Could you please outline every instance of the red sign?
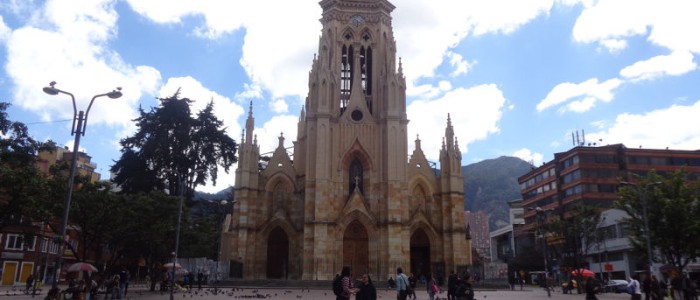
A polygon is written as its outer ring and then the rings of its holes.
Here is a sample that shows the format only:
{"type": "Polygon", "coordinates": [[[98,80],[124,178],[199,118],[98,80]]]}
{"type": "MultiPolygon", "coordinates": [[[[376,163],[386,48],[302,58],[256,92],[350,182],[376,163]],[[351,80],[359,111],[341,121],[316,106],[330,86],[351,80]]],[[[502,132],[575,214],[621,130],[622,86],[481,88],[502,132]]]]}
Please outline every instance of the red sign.
{"type": "Polygon", "coordinates": [[[613,267],[612,264],[606,263],[604,266],[604,268],[606,272],[610,272],[613,271],[613,267]]]}

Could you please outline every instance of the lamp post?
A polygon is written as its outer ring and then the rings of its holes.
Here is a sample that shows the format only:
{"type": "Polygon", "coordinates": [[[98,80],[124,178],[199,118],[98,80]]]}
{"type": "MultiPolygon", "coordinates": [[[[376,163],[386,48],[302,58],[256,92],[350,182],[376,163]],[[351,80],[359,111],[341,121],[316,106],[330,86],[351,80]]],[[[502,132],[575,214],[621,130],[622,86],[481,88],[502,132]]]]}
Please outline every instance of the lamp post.
{"type": "MultiPolygon", "coordinates": [[[[222,248],[223,227],[225,219],[226,214],[226,210],[228,207],[229,202],[225,200],[220,200],[220,206],[223,207],[224,212],[222,218],[221,224],[218,224],[219,228],[218,232],[218,251],[217,255],[218,255],[216,264],[216,268],[214,276],[214,295],[218,294],[218,290],[219,270],[222,248]]],[[[237,200],[232,200],[230,203],[232,207],[237,203],[237,200]]]]}
{"type": "Polygon", "coordinates": [[[528,207],[528,210],[533,210],[535,211],[538,230],[542,236],[543,246],[544,267],[545,271],[544,276],[544,287],[547,291],[548,297],[551,297],[551,292],[548,286],[548,271],[547,248],[547,243],[546,238],[542,230],[542,221],[545,217],[545,213],[549,210],[545,210],[538,206],[534,208],[528,207]]]}
{"type": "MultiPolygon", "coordinates": [[[[118,87],[110,92],[93,96],[86,111],[77,111],[75,98],[73,94],[56,88],[55,87],[56,82],[52,81],[48,87],[44,87],[43,90],[46,94],[52,95],[56,95],[60,93],[68,95],[71,97],[74,113],[71,134],[75,136],[71,164],[68,181],[66,197],[65,198],[61,232],[59,239],[62,245],[65,240],[72,196],[74,180],[76,170],[78,153],[81,136],[84,136],[88,115],[93,103],[96,98],[106,96],[112,99],[116,99],[122,96],[121,89],[122,88],[118,87]]],[[[57,260],[56,269],[57,273],[53,280],[52,287],[56,289],[61,271],[63,260],[63,254],[62,247],[59,247],[59,254],[57,260]]]]}
{"type": "Polygon", "coordinates": [[[172,254],[173,258],[172,267],[172,279],[170,291],[170,300],[174,300],[174,291],[176,274],[177,256],[178,258],[179,242],[181,222],[182,208],[184,200],[185,180],[184,178],[180,178],[180,184],[178,214],[176,226],[175,248],[172,254]]]}
{"type": "Polygon", "coordinates": [[[640,202],[642,206],[642,214],[645,236],[648,263],[647,272],[647,276],[651,276],[652,271],[653,267],[652,268],[653,261],[651,244],[650,235],[649,223],[648,218],[648,201],[647,190],[652,186],[657,185],[663,183],[658,181],[649,183],[644,186],[644,189],[640,188],[640,186],[634,183],[625,181],[619,182],[623,185],[628,185],[634,187],[640,199],[640,202]]]}

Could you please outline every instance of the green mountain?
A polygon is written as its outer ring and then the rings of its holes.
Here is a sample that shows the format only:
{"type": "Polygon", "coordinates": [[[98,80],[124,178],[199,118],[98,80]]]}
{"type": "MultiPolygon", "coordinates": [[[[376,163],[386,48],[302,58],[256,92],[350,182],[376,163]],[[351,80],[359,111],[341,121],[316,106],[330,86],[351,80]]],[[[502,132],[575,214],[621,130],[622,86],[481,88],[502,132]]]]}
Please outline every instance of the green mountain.
{"type": "Polygon", "coordinates": [[[514,157],[502,156],[495,159],[489,159],[462,167],[462,172],[464,179],[465,202],[464,205],[465,210],[476,211],[483,211],[490,215],[489,222],[490,230],[494,230],[507,225],[509,221],[509,209],[507,202],[521,198],[520,189],[517,178],[532,170],[533,166],[524,160],[514,157]]]}

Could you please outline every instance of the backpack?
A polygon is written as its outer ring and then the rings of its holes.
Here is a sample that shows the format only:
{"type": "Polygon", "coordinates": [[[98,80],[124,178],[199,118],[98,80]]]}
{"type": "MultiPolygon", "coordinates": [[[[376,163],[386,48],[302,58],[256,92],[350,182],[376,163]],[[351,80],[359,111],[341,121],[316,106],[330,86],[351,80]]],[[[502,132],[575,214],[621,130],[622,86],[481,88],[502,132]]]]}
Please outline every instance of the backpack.
{"type": "Polygon", "coordinates": [[[340,275],[333,280],[332,285],[333,291],[336,296],[341,296],[343,292],[342,279],[342,278],[340,275]]]}

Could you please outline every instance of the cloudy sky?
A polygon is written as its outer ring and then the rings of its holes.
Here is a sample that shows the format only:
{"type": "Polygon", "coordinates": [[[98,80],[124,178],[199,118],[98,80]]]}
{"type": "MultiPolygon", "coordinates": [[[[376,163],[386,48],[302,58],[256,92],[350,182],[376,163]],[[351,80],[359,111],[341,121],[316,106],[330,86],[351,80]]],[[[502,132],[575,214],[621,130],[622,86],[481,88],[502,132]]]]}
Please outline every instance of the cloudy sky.
{"type": "MultiPolygon", "coordinates": [[[[449,112],[466,164],[505,155],[516,156],[538,165],[553,158],[553,154],[572,148],[572,132],[585,132],[585,143],[608,144],[623,143],[629,147],[700,149],[700,74],[696,60],[700,57],[700,1],[605,0],[394,0],[393,24],[398,51],[408,83],[409,150],[417,134],[429,159],[437,162],[437,152],[449,112]]],[[[39,140],[50,139],[72,148],[70,129],[73,112],[69,96],[46,96],[41,88],[56,80],[56,87],[75,94],[79,110],[85,110],[92,97],[122,86],[124,95],[121,99],[98,98],[91,110],[81,149],[91,155],[104,179],[120,154],[118,140],[132,134],[138,107],[148,109],[159,104],[155,98],[170,96],[180,87],[182,96],[195,100],[194,112],[213,99],[216,115],[225,122],[228,134],[239,141],[250,100],[253,106],[261,152],[272,151],[282,131],[291,147],[302,102],[307,93],[308,71],[319,44],[321,11],[317,0],[268,0],[264,1],[186,0],[6,0],[0,2],[0,58],[3,62],[0,77],[0,101],[12,103],[10,118],[28,124],[32,135],[39,140]]],[[[201,191],[214,192],[234,184],[232,175],[221,175],[217,186],[202,187],[201,191]]]]}

